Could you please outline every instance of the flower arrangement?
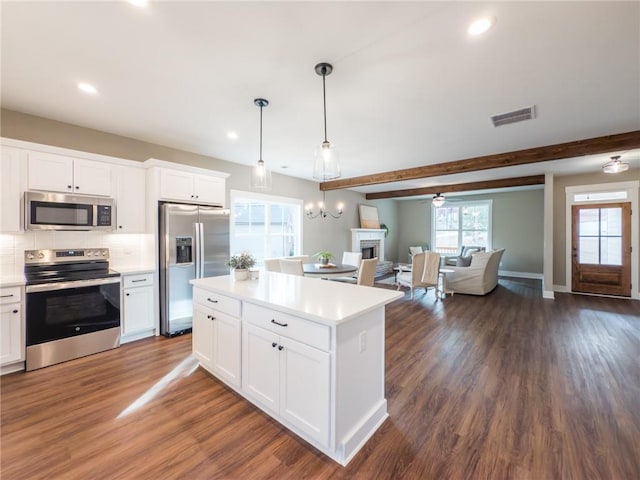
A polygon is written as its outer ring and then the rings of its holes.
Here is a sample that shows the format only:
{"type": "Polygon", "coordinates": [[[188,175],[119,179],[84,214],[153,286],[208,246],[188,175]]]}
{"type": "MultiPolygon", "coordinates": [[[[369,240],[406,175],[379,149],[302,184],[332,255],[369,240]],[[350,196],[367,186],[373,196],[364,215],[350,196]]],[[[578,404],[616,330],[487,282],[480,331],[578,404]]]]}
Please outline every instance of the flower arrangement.
{"type": "Polygon", "coordinates": [[[256,258],[250,253],[245,251],[239,254],[231,256],[226,263],[228,266],[236,270],[246,270],[253,267],[256,263],[256,258]]]}

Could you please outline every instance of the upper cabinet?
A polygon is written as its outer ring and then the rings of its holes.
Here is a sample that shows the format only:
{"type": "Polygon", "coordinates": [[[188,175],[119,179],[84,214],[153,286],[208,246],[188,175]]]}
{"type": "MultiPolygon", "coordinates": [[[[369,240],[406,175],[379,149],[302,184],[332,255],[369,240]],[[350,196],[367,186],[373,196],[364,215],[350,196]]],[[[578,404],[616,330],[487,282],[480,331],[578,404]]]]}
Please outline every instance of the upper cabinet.
{"type": "Polygon", "coordinates": [[[115,196],[116,202],[116,232],[121,233],[144,233],[145,229],[146,173],[144,168],[125,166],[118,166],[114,165],[115,196]]]}
{"type": "Polygon", "coordinates": [[[103,162],[75,158],[49,153],[30,151],[28,157],[28,190],[40,190],[106,196],[112,196],[112,184],[111,180],[112,168],[111,164],[103,162]]]}
{"type": "Polygon", "coordinates": [[[159,200],[164,200],[213,205],[224,206],[225,202],[225,178],[217,175],[209,175],[194,173],[188,171],[176,170],[165,168],[159,168],[159,189],[158,194],[159,200]]]}
{"type": "Polygon", "coordinates": [[[20,231],[22,227],[23,197],[22,193],[26,185],[26,161],[27,151],[11,147],[1,146],[1,153],[0,186],[0,232],[16,232],[20,231]]]}

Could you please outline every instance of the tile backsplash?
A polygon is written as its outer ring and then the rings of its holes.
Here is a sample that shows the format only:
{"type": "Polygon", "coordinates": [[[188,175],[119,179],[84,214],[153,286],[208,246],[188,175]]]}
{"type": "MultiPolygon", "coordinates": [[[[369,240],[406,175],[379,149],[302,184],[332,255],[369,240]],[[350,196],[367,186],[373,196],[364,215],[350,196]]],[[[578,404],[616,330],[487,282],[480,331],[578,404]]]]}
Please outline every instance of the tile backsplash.
{"type": "Polygon", "coordinates": [[[24,270],[24,251],[34,249],[73,249],[107,247],[110,252],[110,267],[116,269],[124,267],[150,266],[154,265],[154,239],[152,234],[116,234],[100,232],[44,231],[28,231],[18,234],[0,234],[0,275],[5,276],[21,275],[24,270]]]}

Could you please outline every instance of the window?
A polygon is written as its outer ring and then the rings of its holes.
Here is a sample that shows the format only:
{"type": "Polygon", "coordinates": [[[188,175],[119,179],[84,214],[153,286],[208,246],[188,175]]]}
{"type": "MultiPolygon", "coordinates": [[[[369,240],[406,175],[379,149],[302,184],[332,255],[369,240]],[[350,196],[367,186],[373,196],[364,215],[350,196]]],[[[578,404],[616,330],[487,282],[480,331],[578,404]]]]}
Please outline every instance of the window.
{"type": "Polygon", "coordinates": [[[483,200],[485,201],[449,203],[441,207],[432,207],[432,243],[434,251],[445,254],[454,254],[458,253],[462,245],[471,246],[482,246],[489,250],[491,246],[491,230],[492,200],[483,200]]]}
{"type": "Polygon", "coordinates": [[[617,207],[613,208],[581,208],[578,213],[578,225],[579,263],[586,264],[622,265],[622,208],[617,207]]]}
{"type": "Polygon", "coordinates": [[[246,250],[255,256],[258,266],[262,266],[265,258],[298,255],[301,249],[302,241],[302,200],[254,193],[250,192],[231,191],[231,215],[230,250],[233,255],[246,250]]]}
{"type": "Polygon", "coordinates": [[[574,202],[589,202],[598,201],[621,200],[626,200],[628,196],[628,191],[613,191],[611,192],[598,192],[578,193],[574,194],[574,202]]]}

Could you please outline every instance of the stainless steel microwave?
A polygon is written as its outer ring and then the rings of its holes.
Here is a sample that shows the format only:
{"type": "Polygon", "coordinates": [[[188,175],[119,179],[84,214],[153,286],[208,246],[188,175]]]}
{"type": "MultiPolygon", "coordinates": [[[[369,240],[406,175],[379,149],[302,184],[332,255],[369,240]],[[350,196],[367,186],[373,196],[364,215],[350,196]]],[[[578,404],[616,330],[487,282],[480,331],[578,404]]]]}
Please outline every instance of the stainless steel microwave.
{"type": "Polygon", "coordinates": [[[25,229],[30,230],[94,230],[113,231],[115,227],[115,207],[113,198],[105,197],[98,197],[50,192],[42,192],[26,191],[24,200],[25,216],[25,229]]]}

